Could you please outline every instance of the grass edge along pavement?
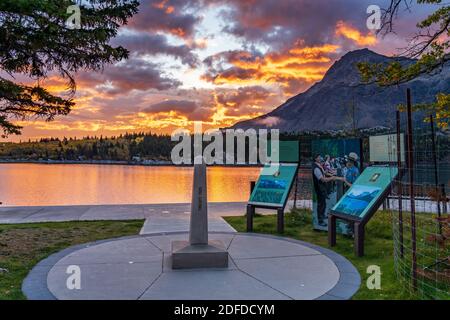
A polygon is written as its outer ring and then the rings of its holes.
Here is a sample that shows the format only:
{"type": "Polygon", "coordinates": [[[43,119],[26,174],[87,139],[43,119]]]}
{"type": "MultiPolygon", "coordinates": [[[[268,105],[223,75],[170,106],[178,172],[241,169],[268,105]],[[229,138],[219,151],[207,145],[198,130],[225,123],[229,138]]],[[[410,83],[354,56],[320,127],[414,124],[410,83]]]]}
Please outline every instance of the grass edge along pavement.
{"type": "MultiPolygon", "coordinates": [[[[418,299],[418,297],[412,294],[406,288],[407,285],[398,280],[396,275],[394,263],[394,246],[392,236],[392,220],[389,212],[377,212],[370,222],[366,225],[365,256],[359,258],[354,256],[353,245],[353,238],[338,235],[336,247],[330,248],[348,259],[357,269],[362,277],[361,286],[358,292],[351,299],[358,300],[405,300],[418,299]],[[369,265],[378,265],[381,269],[381,290],[369,290],[366,284],[367,278],[371,275],[366,272],[369,265]]],[[[285,230],[284,234],[277,234],[276,229],[276,215],[255,215],[254,222],[254,232],[259,233],[272,234],[304,241],[324,247],[328,247],[328,237],[327,232],[314,231],[312,227],[311,215],[311,211],[306,209],[300,209],[286,214],[285,221],[285,230]]],[[[238,217],[225,217],[223,218],[239,232],[246,232],[246,218],[242,216],[238,217]]]]}
{"type": "Polygon", "coordinates": [[[21,224],[0,224],[0,267],[9,270],[6,272],[0,272],[0,300],[17,300],[26,299],[21,290],[22,283],[29,272],[38,262],[52,254],[71,246],[99,240],[139,234],[139,232],[145,220],[128,220],[126,221],[82,221],[60,222],[37,223],[21,224]]]}

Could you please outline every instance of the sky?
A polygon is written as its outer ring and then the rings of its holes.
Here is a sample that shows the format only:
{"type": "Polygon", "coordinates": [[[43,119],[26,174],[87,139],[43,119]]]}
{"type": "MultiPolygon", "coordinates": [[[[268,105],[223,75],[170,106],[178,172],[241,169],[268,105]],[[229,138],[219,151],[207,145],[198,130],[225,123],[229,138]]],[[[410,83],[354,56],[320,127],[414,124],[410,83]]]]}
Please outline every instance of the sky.
{"type": "MultiPolygon", "coordinates": [[[[236,122],[256,117],[271,111],[289,98],[302,92],[321,79],[332,64],[350,50],[368,48],[381,54],[392,55],[399,53],[414,34],[416,23],[437,8],[426,5],[413,5],[411,11],[401,10],[395,26],[396,32],[385,37],[377,36],[365,26],[368,15],[366,11],[369,5],[387,6],[388,0],[141,0],[139,11],[111,42],[124,47],[130,51],[129,59],[104,68],[103,72],[80,71],[75,75],[77,90],[75,97],[76,106],[68,116],[57,117],[51,122],[35,119],[15,122],[25,127],[21,136],[10,136],[2,141],[18,141],[52,136],[56,137],[109,136],[138,131],[169,134],[179,128],[192,129],[194,121],[202,121],[204,129],[228,127],[236,122]]],[[[67,95],[66,83],[55,75],[41,83],[54,94],[67,95]]]]}

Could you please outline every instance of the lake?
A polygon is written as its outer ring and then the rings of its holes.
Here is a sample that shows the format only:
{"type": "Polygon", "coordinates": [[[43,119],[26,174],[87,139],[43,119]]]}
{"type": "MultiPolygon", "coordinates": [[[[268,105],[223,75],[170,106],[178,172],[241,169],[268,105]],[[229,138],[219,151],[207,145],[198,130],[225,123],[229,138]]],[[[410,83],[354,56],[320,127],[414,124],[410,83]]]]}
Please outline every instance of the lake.
{"type": "MultiPolygon", "coordinates": [[[[193,168],[166,166],[157,167],[143,166],[110,165],[68,164],[0,164],[0,202],[7,206],[61,205],[132,204],[181,203],[191,202],[191,193],[193,173],[193,168]]],[[[208,202],[230,202],[247,201],[249,197],[250,181],[256,180],[261,168],[247,167],[209,167],[207,180],[208,186],[208,202]]]]}
{"type": "MultiPolygon", "coordinates": [[[[0,164],[0,201],[6,206],[88,205],[111,204],[146,204],[169,203],[186,203],[191,201],[191,193],[193,173],[193,167],[107,165],[85,164],[0,164]]],[[[250,181],[256,181],[259,175],[260,168],[252,167],[208,167],[208,202],[247,202],[249,197],[250,181]]],[[[311,199],[311,184],[310,169],[301,169],[299,174],[298,199],[311,199]]],[[[425,183],[434,184],[433,176],[431,168],[416,168],[416,178],[419,183],[425,183]]],[[[449,194],[450,166],[441,164],[439,172],[440,183],[444,183],[449,194]]]]}

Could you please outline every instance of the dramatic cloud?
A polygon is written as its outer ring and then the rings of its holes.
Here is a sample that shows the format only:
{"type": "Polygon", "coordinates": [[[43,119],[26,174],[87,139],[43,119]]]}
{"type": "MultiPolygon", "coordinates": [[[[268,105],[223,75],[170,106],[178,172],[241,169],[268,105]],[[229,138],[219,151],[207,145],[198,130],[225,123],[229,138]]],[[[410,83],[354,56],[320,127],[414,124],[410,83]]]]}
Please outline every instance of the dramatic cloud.
{"type": "Polygon", "coordinates": [[[192,48],[186,45],[170,45],[167,40],[166,36],[159,34],[152,34],[141,32],[140,33],[121,35],[112,41],[112,45],[119,45],[125,47],[133,54],[144,55],[162,55],[171,56],[180,59],[182,63],[190,66],[191,67],[197,67],[199,62],[197,56],[192,52],[192,48]]]}
{"type": "Polygon", "coordinates": [[[259,105],[265,102],[270,96],[275,95],[272,92],[260,86],[253,86],[249,87],[243,87],[225,93],[221,93],[217,95],[217,102],[229,108],[238,109],[245,105],[259,105]]]}
{"type": "Polygon", "coordinates": [[[336,45],[327,44],[315,47],[304,47],[300,41],[295,46],[284,51],[274,52],[270,52],[264,55],[257,52],[241,51],[233,51],[223,52],[207,58],[204,62],[208,69],[207,73],[202,78],[217,85],[226,84],[247,84],[268,83],[277,84],[283,87],[284,91],[289,94],[296,93],[312,83],[321,79],[333,60],[332,58],[339,47],[336,45]]]}
{"type": "Polygon", "coordinates": [[[264,42],[278,49],[287,47],[299,40],[303,40],[309,46],[323,44],[333,32],[337,22],[341,20],[354,22],[356,26],[361,28],[365,27],[366,16],[366,10],[369,4],[373,4],[373,1],[365,0],[289,0],[278,1],[268,0],[216,0],[215,2],[230,6],[228,10],[224,10],[223,16],[228,23],[224,28],[226,32],[253,42],[264,42]]]}
{"type": "Polygon", "coordinates": [[[200,22],[200,18],[190,13],[186,13],[186,9],[195,5],[195,1],[171,0],[142,0],[139,9],[139,14],[132,18],[129,24],[130,27],[140,31],[153,32],[166,32],[182,38],[193,38],[196,24],[200,22]]]}
{"type": "Polygon", "coordinates": [[[149,107],[144,109],[143,112],[154,113],[168,112],[173,111],[182,114],[189,114],[193,112],[198,108],[197,104],[193,101],[179,100],[167,100],[162,102],[154,104],[149,107]]]}
{"type": "Polygon", "coordinates": [[[181,82],[164,75],[159,65],[144,60],[139,58],[132,58],[117,65],[106,68],[102,73],[81,73],[77,79],[81,85],[90,86],[96,86],[97,90],[112,94],[124,94],[133,90],[147,90],[151,89],[164,90],[172,89],[181,85],[181,82]]]}
{"type": "Polygon", "coordinates": [[[357,45],[362,46],[372,46],[376,44],[377,40],[376,36],[369,32],[367,35],[363,35],[360,31],[349,24],[348,24],[343,21],[338,21],[335,34],[338,36],[343,36],[355,42],[357,45]]]}

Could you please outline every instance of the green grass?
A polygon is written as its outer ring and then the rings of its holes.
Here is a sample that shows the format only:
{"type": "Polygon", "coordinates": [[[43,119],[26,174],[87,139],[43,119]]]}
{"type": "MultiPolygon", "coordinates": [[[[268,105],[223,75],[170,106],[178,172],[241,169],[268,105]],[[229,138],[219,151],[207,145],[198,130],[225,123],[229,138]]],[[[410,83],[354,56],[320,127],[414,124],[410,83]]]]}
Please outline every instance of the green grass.
{"type": "MultiPolygon", "coordinates": [[[[361,286],[359,290],[352,299],[360,300],[391,299],[414,299],[418,298],[409,293],[409,290],[404,289],[404,285],[396,277],[394,266],[392,231],[392,223],[391,218],[388,212],[378,212],[366,226],[365,255],[359,258],[354,256],[353,245],[353,239],[339,235],[337,238],[337,246],[330,249],[344,256],[353,263],[360,273],[362,280],[361,286]],[[376,265],[380,267],[382,273],[380,290],[369,290],[366,285],[367,278],[371,275],[366,273],[367,267],[371,265],[376,265]]],[[[300,240],[315,244],[324,247],[328,247],[326,232],[320,232],[312,230],[311,212],[307,210],[297,210],[286,215],[285,222],[285,232],[282,236],[300,240]]],[[[256,215],[254,219],[254,232],[270,234],[276,234],[276,215],[256,215]]],[[[237,230],[241,232],[246,232],[246,221],[245,217],[226,217],[225,220],[229,223],[237,230]]]]}
{"type": "Polygon", "coordinates": [[[81,222],[67,222],[22,224],[0,225],[0,268],[5,268],[10,271],[0,273],[0,300],[6,300],[26,299],[21,290],[22,282],[34,265],[51,254],[73,245],[99,240],[123,236],[138,234],[144,220],[132,220],[128,221],[103,221],[81,222]]]}

